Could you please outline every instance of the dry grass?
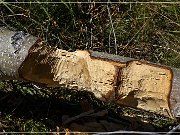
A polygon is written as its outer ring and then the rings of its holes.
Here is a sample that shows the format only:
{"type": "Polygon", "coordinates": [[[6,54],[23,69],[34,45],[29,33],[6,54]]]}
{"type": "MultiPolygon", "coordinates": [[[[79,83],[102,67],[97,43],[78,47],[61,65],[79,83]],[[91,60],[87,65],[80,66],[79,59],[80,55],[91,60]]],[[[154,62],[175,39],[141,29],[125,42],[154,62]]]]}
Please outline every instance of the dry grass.
{"type": "MultiPolygon", "coordinates": [[[[164,4],[160,3],[152,4],[153,3],[145,4],[135,3],[127,4],[121,3],[117,4],[95,3],[73,3],[69,2],[55,3],[40,3],[40,0],[36,0],[37,3],[0,3],[0,26],[4,26],[18,30],[22,30],[34,35],[42,38],[48,45],[67,50],[72,51],[79,49],[88,49],[126,56],[146,60],[179,68],[180,66],[180,4],[164,4]]],[[[51,110],[60,110],[57,108],[46,109],[50,106],[60,107],[64,104],[59,104],[60,101],[54,101],[53,96],[47,96],[49,93],[40,90],[35,87],[26,86],[22,88],[22,84],[16,84],[20,82],[10,81],[12,82],[1,82],[1,99],[0,97],[1,105],[6,105],[0,109],[2,113],[0,123],[4,124],[4,127],[0,129],[4,129],[7,131],[18,129],[17,131],[44,131],[56,130],[56,126],[60,123],[61,115],[57,116],[59,112],[55,113],[51,110]],[[26,104],[21,103],[25,101],[34,104],[39,104],[44,103],[39,110],[38,105],[31,109],[25,108],[26,104]],[[14,106],[6,107],[10,105],[10,100],[5,97],[12,98],[13,97],[17,90],[17,100],[15,97],[14,106]],[[30,95],[34,95],[29,97],[34,100],[25,100],[30,95]],[[27,113],[19,108],[19,104],[23,109],[27,110],[27,113]],[[17,116],[21,113],[26,113],[23,115],[17,116]],[[8,99],[6,104],[4,99],[8,99]],[[15,92],[8,92],[12,90],[15,92]]],[[[76,104],[74,105],[78,108],[78,102],[74,101],[77,98],[72,96],[74,94],[69,94],[69,96],[66,95],[66,101],[71,97],[76,104]]],[[[65,105],[71,107],[73,106],[71,101],[70,105],[65,105]]],[[[76,109],[78,115],[80,110],[76,109]]],[[[108,108],[110,106],[104,105],[108,108]]]]}

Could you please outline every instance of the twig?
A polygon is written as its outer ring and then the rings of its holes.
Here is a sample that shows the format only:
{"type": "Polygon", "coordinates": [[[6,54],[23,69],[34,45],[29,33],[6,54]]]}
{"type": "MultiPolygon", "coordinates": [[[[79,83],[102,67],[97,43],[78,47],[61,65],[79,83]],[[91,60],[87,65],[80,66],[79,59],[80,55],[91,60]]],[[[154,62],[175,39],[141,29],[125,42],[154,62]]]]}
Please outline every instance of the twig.
{"type": "Polygon", "coordinates": [[[174,133],[176,132],[174,131],[180,130],[180,124],[178,125],[167,133],[166,135],[170,135],[174,133]]]}
{"type": "Polygon", "coordinates": [[[116,54],[117,56],[117,41],[115,32],[113,24],[112,19],[108,5],[107,6],[108,14],[109,16],[112,29],[114,37],[114,41],[115,45],[116,54]]]}
{"type": "Polygon", "coordinates": [[[149,9],[160,15],[170,21],[172,22],[170,23],[177,24],[175,25],[180,26],[180,24],[175,22],[166,16],[153,9],[149,7],[148,6],[149,9]]]}
{"type": "MultiPolygon", "coordinates": [[[[122,51],[126,48],[137,35],[146,25],[146,23],[143,24],[143,25],[133,36],[123,48],[123,50],[122,51]]],[[[121,52],[121,53],[122,53],[123,52],[121,52]]]]}
{"type": "Polygon", "coordinates": [[[64,125],[65,125],[75,120],[88,115],[94,112],[94,110],[89,110],[91,111],[84,112],[74,117],[72,117],[66,120],[61,124],[64,125]]]}
{"type": "Polygon", "coordinates": [[[108,114],[108,111],[106,110],[101,110],[103,111],[99,111],[99,112],[88,115],[89,116],[96,117],[100,117],[104,116],[108,114]]]}
{"type": "Polygon", "coordinates": [[[130,122],[124,119],[120,120],[113,118],[109,116],[108,115],[108,120],[109,120],[113,122],[127,126],[131,125],[130,124],[130,122]]]}

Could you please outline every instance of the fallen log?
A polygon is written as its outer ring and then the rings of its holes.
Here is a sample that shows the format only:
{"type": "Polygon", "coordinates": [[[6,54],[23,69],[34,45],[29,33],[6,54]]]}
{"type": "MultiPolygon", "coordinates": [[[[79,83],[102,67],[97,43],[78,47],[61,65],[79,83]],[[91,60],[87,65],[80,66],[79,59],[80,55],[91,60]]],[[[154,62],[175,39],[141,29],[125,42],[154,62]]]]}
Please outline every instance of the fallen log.
{"type": "Polygon", "coordinates": [[[15,32],[0,26],[0,80],[13,79],[30,81],[49,87],[61,87],[80,90],[86,90],[94,93],[97,98],[106,101],[113,101],[118,104],[123,104],[130,107],[139,108],[166,116],[172,118],[178,117],[180,112],[180,89],[179,85],[180,79],[180,70],[174,68],[162,65],[138,60],[134,60],[130,58],[103,53],[88,51],[80,51],[71,52],[47,46],[38,38],[26,33],[19,31],[15,32]]]}

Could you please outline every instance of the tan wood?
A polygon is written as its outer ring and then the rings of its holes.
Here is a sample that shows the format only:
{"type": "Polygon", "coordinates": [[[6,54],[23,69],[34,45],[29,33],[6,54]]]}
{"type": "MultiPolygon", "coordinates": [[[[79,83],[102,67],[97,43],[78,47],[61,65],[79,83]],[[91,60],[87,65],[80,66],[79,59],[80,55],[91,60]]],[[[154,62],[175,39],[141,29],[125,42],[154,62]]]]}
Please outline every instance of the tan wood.
{"type": "Polygon", "coordinates": [[[130,61],[126,62],[114,61],[106,59],[91,57],[91,54],[87,51],[82,51],[68,52],[64,50],[57,49],[44,46],[39,43],[39,45],[35,45],[29,52],[28,56],[22,65],[19,71],[20,74],[23,79],[39,83],[44,84],[49,87],[57,87],[57,86],[69,88],[74,88],[78,90],[88,90],[94,93],[96,97],[102,100],[108,101],[112,100],[120,104],[139,108],[172,117],[169,105],[169,98],[172,82],[172,73],[171,69],[163,66],[148,63],[139,61],[130,61]]]}

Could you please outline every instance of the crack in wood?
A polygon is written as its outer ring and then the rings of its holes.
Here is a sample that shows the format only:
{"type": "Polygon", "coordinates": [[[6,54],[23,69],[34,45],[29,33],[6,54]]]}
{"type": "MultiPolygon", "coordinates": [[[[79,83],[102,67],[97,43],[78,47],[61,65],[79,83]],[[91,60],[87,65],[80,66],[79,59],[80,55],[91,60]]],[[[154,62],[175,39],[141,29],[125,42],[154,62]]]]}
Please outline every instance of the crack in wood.
{"type": "Polygon", "coordinates": [[[122,83],[120,82],[122,82],[121,79],[121,75],[122,67],[118,67],[117,65],[116,69],[114,83],[114,90],[113,90],[115,94],[115,99],[116,101],[120,99],[121,97],[119,94],[119,87],[120,87],[122,83]]]}

